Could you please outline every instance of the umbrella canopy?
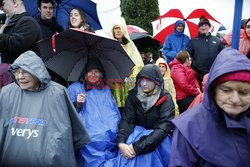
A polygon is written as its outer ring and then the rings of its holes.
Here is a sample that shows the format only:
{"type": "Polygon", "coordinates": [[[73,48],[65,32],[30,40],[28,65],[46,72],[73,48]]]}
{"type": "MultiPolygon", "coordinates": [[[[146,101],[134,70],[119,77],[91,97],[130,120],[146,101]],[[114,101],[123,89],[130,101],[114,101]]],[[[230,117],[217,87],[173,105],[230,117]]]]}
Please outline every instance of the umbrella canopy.
{"type": "MultiPolygon", "coordinates": [[[[53,0],[54,4],[54,16],[56,17],[57,21],[64,29],[68,28],[69,18],[69,12],[74,6],[83,10],[87,17],[87,20],[93,28],[95,30],[101,29],[101,25],[98,18],[96,8],[96,4],[93,2],[89,0],[53,0]]],[[[25,7],[28,13],[33,17],[37,16],[39,13],[37,5],[37,0],[23,0],[25,7]]]]}
{"type": "Polygon", "coordinates": [[[150,35],[149,35],[147,31],[138,26],[132,25],[127,25],[127,27],[130,38],[135,44],[138,50],[140,50],[151,47],[159,47],[160,45],[160,44],[157,40],[153,39],[154,38],[150,35]]]}
{"type": "Polygon", "coordinates": [[[151,47],[159,47],[160,45],[159,41],[155,40],[152,36],[146,33],[138,32],[137,33],[133,33],[129,34],[130,38],[135,44],[138,49],[139,50],[140,50],[151,47]]]}
{"type": "Polygon", "coordinates": [[[118,41],[112,39],[106,38],[87,32],[75,29],[68,29],[68,30],[53,36],[50,38],[38,42],[39,54],[45,63],[46,67],[59,75],[63,78],[68,81],[75,81],[79,78],[83,71],[85,65],[89,57],[97,57],[101,62],[104,68],[106,75],[107,81],[112,82],[112,81],[123,80],[128,77],[134,65],[132,61],[122,47],[118,41]]]}
{"type": "Polygon", "coordinates": [[[182,13],[179,9],[172,9],[168,11],[168,12],[161,16],[159,18],[152,22],[154,33],[153,38],[161,42],[161,44],[163,44],[166,37],[174,32],[175,24],[176,21],[179,20],[184,20],[186,24],[185,33],[185,34],[189,35],[192,38],[198,35],[198,26],[199,18],[202,16],[206,17],[211,23],[214,27],[214,25],[219,25],[218,28],[222,24],[219,22],[213,17],[204,9],[197,9],[193,11],[185,18],[182,13]],[[189,32],[190,33],[186,33],[187,29],[189,32]]]}
{"type": "Polygon", "coordinates": [[[149,33],[147,31],[137,26],[133,25],[127,25],[127,29],[129,34],[134,33],[140,33],[138,32],[143,33],[149,33]]]}

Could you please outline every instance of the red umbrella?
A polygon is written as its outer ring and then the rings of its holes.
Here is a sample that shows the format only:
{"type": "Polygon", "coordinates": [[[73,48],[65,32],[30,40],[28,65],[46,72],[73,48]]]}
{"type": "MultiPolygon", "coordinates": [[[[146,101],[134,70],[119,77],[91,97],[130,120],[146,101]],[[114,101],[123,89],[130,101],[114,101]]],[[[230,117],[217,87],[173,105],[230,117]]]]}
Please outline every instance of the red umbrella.
{"type": "Polygon", "coordinates": [[[192,38],[198,35],[198,27],[197,25],[201,16],[203,16],[214,23],[215,22],[219,24],[222,24],[213,17],[204,9],[197,9],[191,12],[188,17],[185,18],[182,13],[179,9],[172,9],[168,11],[168,12],[161,16],[159,18],[152,22],[154,29],[154,39],[158,40],[159,41],[163,44],[166,37],[174,32],[175,22],[177,20],[184,20],[188,29],[190,34],[191,39],[192,38]],[[164,21],[164,25],[163,23],[164,21]]]}

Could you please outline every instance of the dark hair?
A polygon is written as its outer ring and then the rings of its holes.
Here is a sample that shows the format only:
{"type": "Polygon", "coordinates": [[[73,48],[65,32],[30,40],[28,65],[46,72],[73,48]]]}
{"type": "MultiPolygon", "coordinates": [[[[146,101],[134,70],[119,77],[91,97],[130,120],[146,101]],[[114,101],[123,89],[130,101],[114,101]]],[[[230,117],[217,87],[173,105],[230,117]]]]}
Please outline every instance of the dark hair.
{"type": "Polygon", "coordinates": [[[177,54],[176,59],[182,64],[184,64],[189,57],[190,59],[190,54],[186,51],[181,51],[177,54]]]}
{"type": "Polygon", "coordinates": [[[0,0],[0,7],[4,6],[3,5],[3,0],[0,0]]]}
{"type": "MultiPolygon", "coordinates": [[[[77,8],[76,9],[75,7],[71,9],[69,13],[71,13],[72,10],[77,10],[78,11],[80,16],[82,20],[81,24],[79,25],[81,26],[77,28],[80,28],[82,26],[84,26],[89,23],[87,23],[87,18],[85,14],[81,9],[77,8]]],[[[69,19],[69,28],[73,28],[73,25],[72,27],[71,23],[69,19]]]]}
{"type": "Polygon", "coordinates": [[[51,3],[54,9],[54,5],[53,0],[38,0],[37,3],[38,8],[40,9],[41,8],[41,4],[44,3],[51,3]]]}
{"type": "Polygon", "coordinates": [[[244,24],[244,28],[245,28],[247,24],[250,20],[250,18],[246,20],[244,24]]]}

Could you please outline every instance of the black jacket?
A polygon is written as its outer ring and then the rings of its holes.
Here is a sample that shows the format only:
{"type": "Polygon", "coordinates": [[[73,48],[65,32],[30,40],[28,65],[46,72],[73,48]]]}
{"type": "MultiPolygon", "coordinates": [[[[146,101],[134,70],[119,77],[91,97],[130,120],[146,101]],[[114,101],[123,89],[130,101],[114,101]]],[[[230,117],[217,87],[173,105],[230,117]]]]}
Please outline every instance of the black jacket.
{"type": "MultiPolygon", "coordinates": [[[[158,100],[155,105],[145,112],[141,105],[141,101],[136,97],[137,91],[136,87],[130,91],[128,96],[126,102],[122,116],[122,120],[120,125],[118,134],[117,139],[117,143],[126,143],[126,141],[136,125],[142,126],[146,129],[155,129],[150,135],[141,137],[137,142],[133,143],[133,146],[137,155],[147,153],[152,151],[162,143],[162,142],[170,132],[172,128],[172,125],[170,121],[174,117],[174,113],[175,109],[173,101],[170,94],[167,92],[162,91],[158,100]]],[[[137,76],[137,81],[140,76],[149,78],[155,81],[160,81],[162,76],[161,77],[160,71],[157,73],[153,73],[156,71],[146,67],[152,66],[158,67],[154,65],[146,65],[137,76]]]]}
{"type": "Polygon", "coordinates": [[[64,31],[63,27],[57,23],[56,19],[54,17],[50,20],[43,20],[40,15],[36,17],[36,19],[39,24],[41,28],[41,38],[44,39],[51,37],[51,36],[57,32],[58,33],[62,32],[63,31],[64,31]]]}
{"type": "Polygon", "coordinates": [[[30,16],[29,16],[27,12],[23,12],[25,13],[15,15],[11,17],[8,24],[5,28],[2,35],[1,33],[0,36],[0,51],[2,54],[2,62],[5,63],[13,63],[16,58],[25,51],[30,50],[36,51],[36,43],[40,38],[40,27],[36,20],[30,16]]]}
{"type": "Polygon", "coordinates": [[[142,137],[137,142],[133,143],[133,146],[137,155],[147,153],[152,151],[162,143],[162,142],[170,132],[172,128],[172,123],[171,125],[170,120],[174,118],[174,104],[171,97],[168,93],[161,93],[160,99],[165,97],[167,97],[166,101],[162,102],[159,106],[154,106],[149,110],[145,113],[139,100],[136,96],[135,90],[132,90],[129,94],[124,108],[124,112],[122,114],[122,120],[120,125],[118,134],[117,139],[117,143],[126,143],[127,138],[132,132],[136,124],[137,125],[141,126],[147,129],[155,129],[150,135],[142,137]]]}
{"type": "Polygon", "coordinates": [[[219,53],[224,47],[219,38],[215,37],[210,34],[208,36],[200,34],[199,35],[191,40],[190,41],[187,47],[187,50],[192,58],[192,66],[194,69],[198,74],[198,75],[202,76],[208,73],[215,59],[219,53]]]}

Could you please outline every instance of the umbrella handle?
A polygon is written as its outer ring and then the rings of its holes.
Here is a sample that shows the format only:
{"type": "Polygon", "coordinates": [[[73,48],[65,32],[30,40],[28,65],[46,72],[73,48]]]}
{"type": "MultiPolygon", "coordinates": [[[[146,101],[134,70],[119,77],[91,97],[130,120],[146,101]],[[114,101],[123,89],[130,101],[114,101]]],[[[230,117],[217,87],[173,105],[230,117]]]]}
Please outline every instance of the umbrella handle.
{"type": "Polygon", "coordinates": [[[53,35],[51,41],[52,39],[51,43],[52,41],[52,47],[54,54],[56,51],[56,42],[55,38],[56,34],[53,35]]]}

